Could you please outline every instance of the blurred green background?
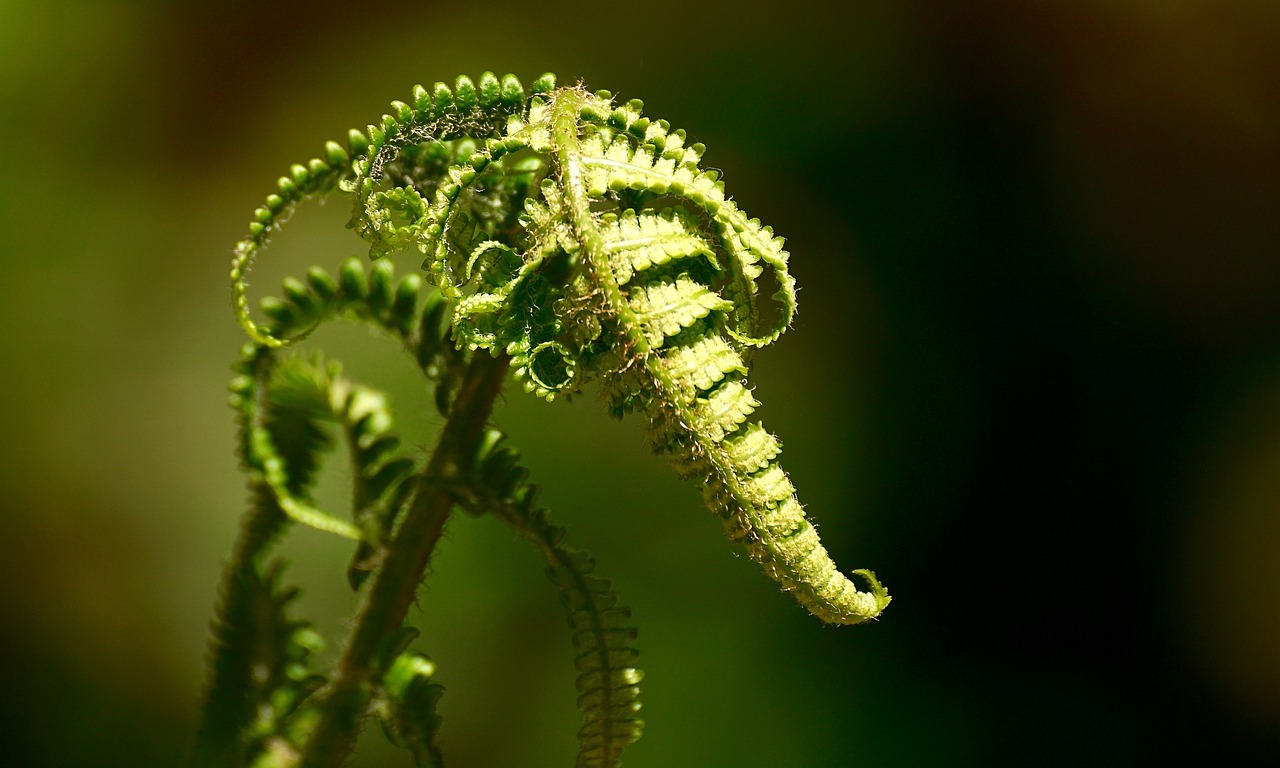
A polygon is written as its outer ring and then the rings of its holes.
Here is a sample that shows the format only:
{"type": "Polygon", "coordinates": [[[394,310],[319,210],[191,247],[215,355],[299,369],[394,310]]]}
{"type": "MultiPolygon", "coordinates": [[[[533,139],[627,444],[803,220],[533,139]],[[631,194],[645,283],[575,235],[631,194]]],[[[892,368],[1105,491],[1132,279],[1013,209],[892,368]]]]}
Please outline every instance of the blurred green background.
{"type": "MultiPolygon", "coordinates": [[[[636,614],[644,665],[647,736],[625,756],[627,766],[1278,765],[1280,758],[1280,8],[1273,0],[1139,0],[792,3],[423,3],[0,0],[0,142],[6,148],[0,197],[0,430],[6,455],[0,466],[0,742],[10,764],[32,766],[174,765],[195,725],[214,590],[244,502],[224,384],[242,337],[230,314],[226,278],[231,246],[278,174],[425,83],[490,69],[530,80],[546,70],[633,98],[705,143],[738,203],[787,237],[802,302],[794,330],[759,358],[755,379],[766,423],[786,441],[785,463],[838,563],[876,569],[896,599],[879,624],[849,629],[820,627],[728,544],[697,493],[644,450],[640,424],[608,420],[592,395],[549,406],[513,390],[499,413],[575,543],[590,549],[636,614]]],[[[413,620],[441,671],[447,754],[455,766],[564,766],[571,761],[576,718],[567,631],[536,556],[490,519],[454,521],[413,620]]],[[[314,262],[331,268],[359,249],[339,204],[300,211],[254,276],[257,296],[314,262]]],[[[433,425],[407,361],[357,329],[320,337],[364,380],[387,388],[413,441],[428,443],[433,425]]],[[[326,631],[342,630],[353,600],[342,579],[347,547],[303,530],[286,546],[308,610],[326,631]]],[[[407,765],[373,734],[353,765],[407,765]]]]}

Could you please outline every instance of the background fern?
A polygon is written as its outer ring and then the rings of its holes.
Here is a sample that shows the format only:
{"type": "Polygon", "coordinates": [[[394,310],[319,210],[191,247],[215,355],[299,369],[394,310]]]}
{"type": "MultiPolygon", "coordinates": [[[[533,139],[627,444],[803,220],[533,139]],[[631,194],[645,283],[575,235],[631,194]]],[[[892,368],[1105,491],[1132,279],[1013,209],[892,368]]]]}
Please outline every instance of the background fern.
{"type": "MultiPolygon", "coordinates": [[[[1277,9],[1270,3],[1099,4],[925,3],[651,4],[652,16],[608,21],[595,6],[551,1],[532,14],[502,3],[465,7],[391,1],[366,14],[335,3],[67,3],[13,0],[0,9],[0,137],[10,149],[0,215],[0,340],[4,347],[0,536],[0,686],[8,692],[0,720],[9,757],[31,765],[176,765],[197,716],[208,614],[244,495],[235,468],[224,378],[241,334],[227,319],[222,246],[235,240],[282,159],[309,158],[422,79],[486,69],[589,79],[694,132],[742,205],[786,235],[802,303],[795,329],[753,367],[763,421],[784,441],[786,463],[838,561],[893,564],[894,615],[868,632],[828,632],[769,589],[747,557],[734,557],[692,488],[649,455],[635,423],[602,420],[593,402],[546,406],[513,392],[499,415],[561,523],[590,548],[643,622],[644,663],[679,670],[646,678],[646,737],[627,752],[627,765],[715,764],[1026,765],[1056,742],[1079,764],[1115,759],[1276,765],[1269,634],[1255,606],[1273,604],[1267,478],[1273,477],[1276,285],[1272,143],[1277,9]],[[1079,565],[1104,573],[1110,599],[1068,619],[1055,607],[1080,595],[1079,565]],[[957,573],[1000,579],[1000,604],[958,602],[957,573]],[[1175,608],[1185,601],[1214,605],[1213,621],[1186,620],[1175,608]],[[641,500],[601,516],[601,504],[620,495],[641,500]],[[555,442],[538,447],[534,436],[553,420],[555,442]]],[[[562,684],[574,671],[541,666],[565,651],[565,627],[531,620],[561,610],[535,552],[495,523],[459,526],[442,548],[430,604],[475,637],[523,637],[521,648],[422,638],[451,676],[443,712],[450,753],[460,762],[518,763],[484,735],[506,726],[519,754],[572,755],[578,713],[562,684]],[[507,691],[471,660],[498,662],[528,690],[548,691],[525,724],[485,707],[507,691]]],[[[356,329],[333,327],[316,340],[345,361],[345,375],[387,390],[410,449],[430,438],[408,416],[435,410],[415,396],[415,365],[356,329]]],[[[307,585],[294,607],[328,633],[347,611],[349,543],[300,532],[284,543],[288,581],[307,585]]],[[[332,270],[361,244],[328,237],[350,213],[332,206],[300,212],[255,276],[255,297],[315,263],[332,270]]],[[[381,766],[377,733],[355,763],[381,766]]],[[[346,487],[318,506],[341,509],[346,487]]]]}

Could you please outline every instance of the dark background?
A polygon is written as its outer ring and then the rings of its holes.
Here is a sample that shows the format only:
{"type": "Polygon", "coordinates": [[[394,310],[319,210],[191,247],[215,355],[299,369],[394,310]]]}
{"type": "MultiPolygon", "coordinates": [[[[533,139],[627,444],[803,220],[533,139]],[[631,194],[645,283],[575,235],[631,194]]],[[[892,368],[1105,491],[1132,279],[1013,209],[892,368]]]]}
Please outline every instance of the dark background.
{"type": "MultiPolygon", "coordinates": [[[[0,1],[0,350],[0,489],[0,742],[13,765],[158,766],[177,762],[197,716],[208,616],[244,498],[224,385],[241,338],[228,307],[229,250],[277,175],[424,84],[490,69],[531,81],[545,70],[632,98],[702,141],[738,203],[787,237],[802,302],[794,330],[759,359],[754,379],[766,423],[786,441],[785,463],[838,563],[876,569],[896,599],[878,624],[836,630],[809,618],[728,543],[693,489],[645,451],[639,424],[608,421],[592,395],[548,406],[513,390],[500,414],[558,515],[635,610],[645,671],[647,736],[625,756],[627,766],[1278,765],[1280,749],[1280,5],[1268,0],[1127,0],[850,3],[484,3],[475,10],[427,3],[0,1]]],[[[439,667],[450,765],[557,766],[571,761],[576,718],[567,632],[536,557],[491,520],[455,520],[413,620],[439,667]]],[[[300,211],[256,274],[257,296],[314,262],[332,267],[359,249],[340,204],[300,211]]],[[[390,390],[410,438],[426,444],[433,428],[407,362],[359,332],[333,331],[318,340],[348,358],[348,371],[390,390]]],[[[342,580],[347,547],[303,530],[286,547],[321,629],[340,631],[353,601],[342,580]]],[[[373,734],[353,765],[406,765],[373,734]]]]}

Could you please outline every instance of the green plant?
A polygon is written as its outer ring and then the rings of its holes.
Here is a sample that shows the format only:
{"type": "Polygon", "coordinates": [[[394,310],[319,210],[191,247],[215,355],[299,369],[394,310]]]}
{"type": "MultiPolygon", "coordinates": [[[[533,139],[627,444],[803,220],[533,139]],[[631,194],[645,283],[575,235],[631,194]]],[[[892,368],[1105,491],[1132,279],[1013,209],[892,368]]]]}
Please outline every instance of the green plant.
{"type": "Polygon", "coordinates": [[[212,675],[193,765],[343,765],[363,720],[371,714],[423,765],[439,765],[432,663],[409,647],[415,633],[403,624],[435,545],[453,509],[496,516],[540,549],[569,613],[583,715],[578,766],[611,766],[640,733],[636,633],[607,580],[594,575],[594,559],[563,544],[563,530],[550,523],[516,454],[489,425],[490,409],[510,370],[526,389],[549,400],[595,382],[614,415],[640,412],[655,451],[669,454],[678,473],[702,484],[708,506],[767,573],[823,621],[849,625],[877,617],[890,598],[869,571],[856,571],[870,586],[862,592],[832,564],[777,461],[779,443],[750,417],[757,404],[745,382],[753,351],[775,340],[789,325],[796,305],[782,240],[727,199],[715,172],[698,167],[703,148],[663,121],[642,117],[640,101],[615,106],[608,92],[556,86],[552,75],[540,77],[527,95],[517,79],[484,74],[477,83],[460,76],[454,88],[415,89],[413,103],[394,102],[392,114],[281,178],[236,249],[232,273],[235,309],[249,336],[230,389],[240,428],[239,454],[251,480],[252,502],[224,583],[212,644],[212,675]],[[432,387],[445,424],[428,460],[402,452],[383,398],[320,357],[285,354],[284,347],[335,317],[371,324],[402,343],[432,387]],[[287,611],[295,591],[283,585],[270,549],[292,520],[354,540],[348,579],[364,595],[337,669],[327,676],[314,669],[317,634],[287,611]],[[249,317],[245,273],[270,234],[301,201],[333,192],[353,198],[352,226],[370,243],[371,270],[352,258],[333,276],[318,268],[283,284],[283,297],[262,302],[269,322],[261,327],[249,317]],[[322,451],[332,447],[334,430],[347,443],[354,467],[353,514],[349,521],[320,511],[310,497],[322,451]],[[432,290],[415,274],[396,280],[387,253],[415,249],[423,254],[432,290]],[[777,309],[760,306],[761,283],[772,284],[777,309]]]}

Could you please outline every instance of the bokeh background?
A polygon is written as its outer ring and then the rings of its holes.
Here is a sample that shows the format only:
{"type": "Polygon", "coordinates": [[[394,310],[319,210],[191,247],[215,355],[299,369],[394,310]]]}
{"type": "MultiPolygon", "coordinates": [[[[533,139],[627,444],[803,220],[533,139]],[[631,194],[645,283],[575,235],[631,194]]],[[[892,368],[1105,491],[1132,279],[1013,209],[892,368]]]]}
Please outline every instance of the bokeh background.
{"type": "MultiPolygon", "coordinates": [[[[530,81],[545,70],[632,98],[705,143],[736,200],[788,238],[802,306],[793,331],[759,358],[755,379],[766,423],[786,441],[785,462],[838,562],[877,570],[896,598],[880,623],[845,630],[821,627],[729,545],[697,494],[644,449],[641,424],[608,420],[592,395],[550,406],[512,391],[499,413],[575,543],[590,549],[636,614],[644,665],[647,736],[626,754],[627,766],[1280,765],[1280,5],[1271,0],[1170,0],[622,3],[232,2],[0,0],[0,437],[0,747],[14,766],[175,765],[198,715],[209,610],[244,500],[224,386],[240,341],[225,282],[231,246],[277,175],[423,83],[491,69],[530,81]]],[[[441,670],[447,756],[459,766],[565,766],[572,758],[576,716],[567,631],[536,556],[490,519],[454,521],[413,620],[441,670]]],[[[340,204],[300,211],[255,275],[258,296],[313,262],[331,267],[359,249],[340,204]]],[[[363,333],[338,329],[319,338],[355,375],[390,391],[410,439],[426,445],[434,425],[406,360],[363,333]]],[[[347,547],[303,530],[286,547],[307,610],[327,632],[342,631],[354,601],[342,579],[347,547]]],[[[407,765],[373,733],[353,765],[407,765]]]]}

